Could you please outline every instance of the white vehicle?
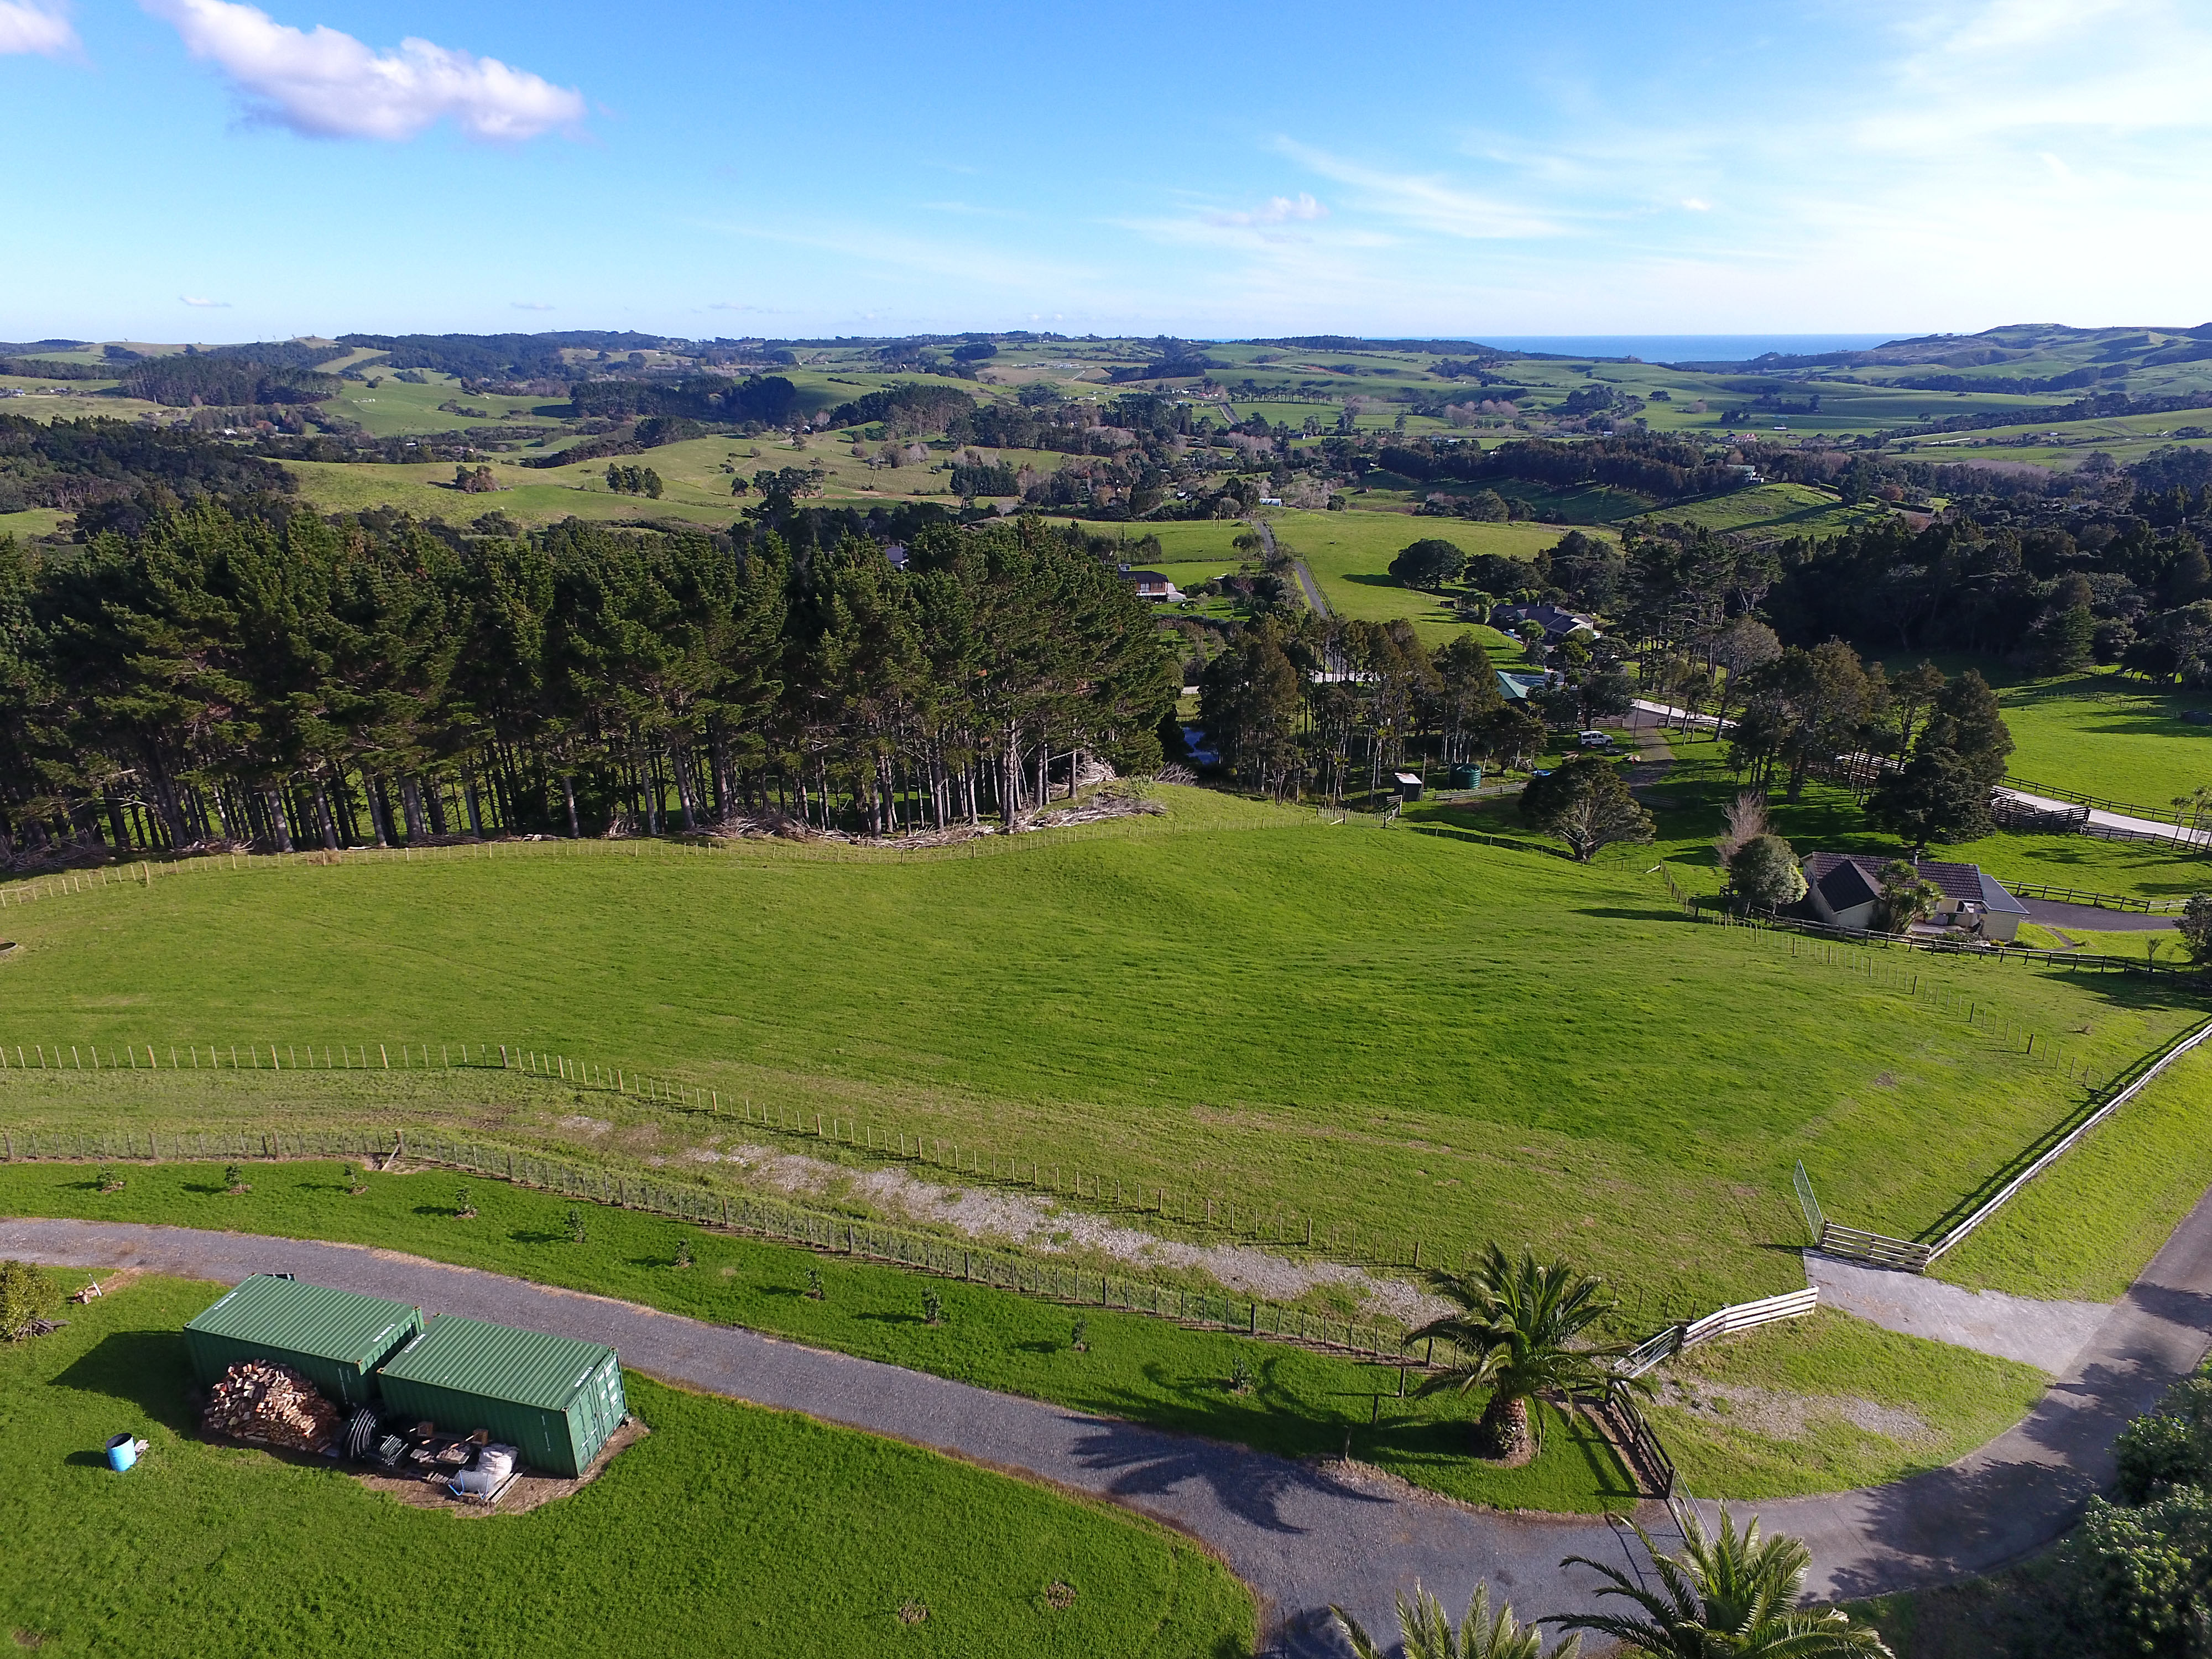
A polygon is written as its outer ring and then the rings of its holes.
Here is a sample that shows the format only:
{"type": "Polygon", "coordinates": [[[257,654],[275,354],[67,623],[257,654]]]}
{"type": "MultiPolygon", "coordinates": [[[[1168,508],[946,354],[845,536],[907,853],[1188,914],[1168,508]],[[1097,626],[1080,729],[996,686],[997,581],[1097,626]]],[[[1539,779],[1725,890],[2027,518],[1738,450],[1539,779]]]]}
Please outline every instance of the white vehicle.
{"type": "Polygon", "coordinates": [[[1612,734],[1598,730],[1585,730],[1577,733],[1579,744],[1585,748],[1610,748],[1613,744],[1612,734]]]}

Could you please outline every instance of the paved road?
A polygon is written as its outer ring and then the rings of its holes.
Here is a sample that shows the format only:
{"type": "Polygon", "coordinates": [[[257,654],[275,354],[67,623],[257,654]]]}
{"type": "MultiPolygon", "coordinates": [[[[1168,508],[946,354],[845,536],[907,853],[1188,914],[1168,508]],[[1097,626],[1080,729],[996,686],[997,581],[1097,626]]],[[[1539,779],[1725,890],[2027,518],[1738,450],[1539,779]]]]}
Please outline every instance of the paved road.
{"type": "Polygon", "coordinates": [[[2031,921],[2072,931],[2130,932],[2172,929],[2178,926],[2178,915],[2122,911],[2048,900],[2021,898],[2031,921]]]}
{"type": "MultiPolygon", "coordinates": [[[[2197,830],[2165,821],[2093,808],[2088,811],[2088,822],[2098,826],[2158,837],[2169,842],[2212,847],[2212,830],[2197,830]]],[[[2057,811],[2081,811],[2081,805],[2037,795],[2014,787],[2002,786],[1996,793],[2039,809],[2057,811]]]]}
{"type": "Polygon", "coordinates": [[[2184,1220],[2136,1283],[2112,1309],[2033,1413],[2010,1431],[1945,1468],[1869,1490],[1762,1504],[1759,1510],[1765,1526],[1803,1536],[1814,1550],[1813,1593],[1840,1599],[1923,1586],[1985,1571],[2035,1553],[2074,1524],[2089,1498],[2112,1479],[2112,1442],[2128,1419],[2149,1409],[2170,1385],[2192,1370],[2212,1344],[2212,1194],[2206,1195],[2184,1220]]]}
{"type": "MultiPolygon", "coordinates": [[[[1310,608],[1316,616],[1324,618],[1332,615],[1331,609],[1310,571],[1303,560],[1292,559],[1291,567],[1310,608]]],[[[1267,556],[1272,557],[1277,550],[1272,527],[1267,520],[1255,518],[1250,521],[1262,538],[1267,556]]]]}
{"type": "MultiPolygon", "coordinates": [[[[1480,1512],[1244,1449],[1111,1420],[606,1299],[357,1247],[167,1228],[44,1219],[0,1219],[0,1255],[76,1266],[128,1265],[231,1283],[257,1270],[289,1271],[319,1282],[613,1344],[635,1369],[675,1382],[899,1437],[1110,1499],[1177,1526],[1210,1543],[1261,1596],[1269,1656],[1307,1659],[1344,1652],[1324,1621],[1328,1601],[1346,1603],[1373,1629],[1391,1628],[1390,1595],[1419,1578],[1459,1607],[1482,1577],[1530,1616],[1591,1607],[1594,1574],[1559,1565],[1570,1553],[1628,1561],[1613,1529],[1589,1519],[1480,1512]]],[[[1803,1534],[1813,1547],[1817,1592],[1860,1596],[1987,1571],[2039,1549],[2073,1524],[2090,1494],[2110,1480],[2112,1437],[2203,1358],[2212,1330],[2212,1195],[2207,1195],[2021,1425],[1948,1468],[1879,1488],[1757,1505],[1768,1528],[1803,1534]]]]}

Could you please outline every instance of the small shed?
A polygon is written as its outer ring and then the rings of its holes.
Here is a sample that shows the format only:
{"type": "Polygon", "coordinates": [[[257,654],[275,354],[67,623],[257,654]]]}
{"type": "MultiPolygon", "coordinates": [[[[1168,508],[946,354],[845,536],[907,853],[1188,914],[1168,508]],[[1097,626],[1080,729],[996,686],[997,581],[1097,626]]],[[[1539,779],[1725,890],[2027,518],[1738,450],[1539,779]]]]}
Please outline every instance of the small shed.
{"type": "Polygon", "coordinates": [[[374,1374],[379,1365],[424,1329],[420,1310],[404,1303],[299,1282],[288,1276],[264,1273],[249,1277],[192,1320],[183,1333],[194,1376],[202,1386],[213,1386],[233,1363],[261,1358],[288,1366],[301,1374],[329,1398],[349,1407],[369,1403],[375,1389],[374,1374]]]}
{"type": "Polygon", "coordinates": [[[465,1434],[485,1429],[495,1441],[516,1446],[526,1464],[542,1471],[573,1478],[586,1468],[628,1413],[616,1351],[604,1345],[450,1315],[440,1315],[382,1367],[377,1382],[390,1413],[430,1421],[446,1431],[465,1434]]]}
{"type": "Polygon", "coordinates": [[[1423,779],[1419,774],[1400,771],[1394,774],[1397,793],[1403,801],[1419,801],[1423,797],[1425,787],[1423,779]]]}

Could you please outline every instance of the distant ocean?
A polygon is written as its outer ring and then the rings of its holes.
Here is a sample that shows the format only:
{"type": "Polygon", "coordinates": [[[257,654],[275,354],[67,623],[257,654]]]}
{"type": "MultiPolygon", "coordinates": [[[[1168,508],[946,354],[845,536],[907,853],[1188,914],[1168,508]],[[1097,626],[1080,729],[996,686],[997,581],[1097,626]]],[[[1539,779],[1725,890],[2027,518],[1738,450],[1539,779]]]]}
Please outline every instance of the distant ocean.
{"type": "Polygon", "coordinates": [[[1787,335],[1519,337],[1486,335],[1472,337],[1477,343],[1514,350],[1533,351],[1570,356],[1614,358],[1633,356],[1648,362],[1743,362],[1765,354],[1808,355],[1867,349],[1896,339],[1913,337],[1910,331],[1884,334],[1816,334],[1787,335]]]}

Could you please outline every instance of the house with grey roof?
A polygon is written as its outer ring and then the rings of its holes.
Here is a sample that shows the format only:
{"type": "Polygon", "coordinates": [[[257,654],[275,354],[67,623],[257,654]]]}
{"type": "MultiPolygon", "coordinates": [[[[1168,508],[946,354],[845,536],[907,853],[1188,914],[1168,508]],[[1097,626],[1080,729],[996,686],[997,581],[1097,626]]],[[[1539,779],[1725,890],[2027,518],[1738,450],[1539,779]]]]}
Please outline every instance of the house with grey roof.
{"type": "MultiPolygon", "coordinates": [[[[1921,860],[1911,867],[1941,894],[1926,920],[1915,931],[1957,935],[2000,944],[2013,942],[2027,908],[1994,878],[1972,864],[1921,860]]],[[[1876,926],[1882,890],[1882,871],[1894,860],[1869,855],[1815,852],[1806,856],[1802,865],[1808,884],[1807,902],[1821,921],[1841,927],[1869,931],[1876,926]]]]}

